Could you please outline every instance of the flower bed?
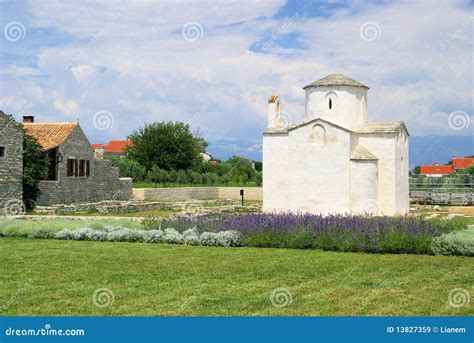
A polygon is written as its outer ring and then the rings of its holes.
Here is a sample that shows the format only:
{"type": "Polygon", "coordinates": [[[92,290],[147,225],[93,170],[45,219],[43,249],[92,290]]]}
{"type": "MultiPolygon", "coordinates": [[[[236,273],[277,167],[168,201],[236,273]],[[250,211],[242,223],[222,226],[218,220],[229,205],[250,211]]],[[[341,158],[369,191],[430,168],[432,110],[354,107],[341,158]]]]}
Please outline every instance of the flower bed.
{"type": "Polygon", "coordinates": [[[201,231],[219,232],[225,230],[231,230],[241,232],[244,246],[305,249],[319,249],[335,251],[344,251],[382,253],[406,253],[425,254],[432,253],[430,248],[433,238],[453,230],[465,228],[466,224],[459,220],[443,221],[429,221],[415,217],[380,217],[346,216],[339,215],[325,216],[309,214],[281,214],[262,214],[232,215],[216,217],[183,217],[165,220],[159,225],[171,226],[179,230],[183,230],[191,226],[195,226],[201,231]]]}
{"type": "Polygon", "coordinates": [[[381,253],[450,254],[474,256],[474,245],[471,231],[469,235],[463,233],[468,223],[458,218],[436,221],[412,217],[323,216],[308,214],[247,214],[243,215],[199,216],[176,217],[171,219],[160,219],[152,218],[144,220],[141,225],[136,223],[120,221],[112,221],[89,223],[58,221],[30,222],[22,220],[0,220],[0,236],[21,236],[33,238],[65,239],[99,241],[113,241],[180,244],[214,246],[239,246],[308,249],[320,249],[334,251],[343,251],[381,253]]]}

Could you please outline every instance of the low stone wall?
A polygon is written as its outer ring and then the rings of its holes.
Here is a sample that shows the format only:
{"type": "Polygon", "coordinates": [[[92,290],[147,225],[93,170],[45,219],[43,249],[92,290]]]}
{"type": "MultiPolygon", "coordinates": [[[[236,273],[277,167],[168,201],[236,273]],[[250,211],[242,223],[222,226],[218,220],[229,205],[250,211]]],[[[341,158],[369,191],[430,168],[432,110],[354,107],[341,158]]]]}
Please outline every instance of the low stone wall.
{"type": "Polygon", "coordinates": [[[245,200],[262,200],[262,187],[183,187],[178,188],[133,188],[133,200],[162,201],[173,201],[194,200],[225,199],[236,200],[241,199],[240,190],[244,188],[244,196],[245,200]]]}
{"type": "Polygon", "coordinates": [[[101,213],[105,214],[110,213],[122,213],[157,210],[171,210],[176,212],[176,214],[195,215],[220,214],[231,213],[241,213],[260,212],[261,208],[260,204],[248,204],[241,206],[239,201],[226,199],[216,199],[212,200],[197,200],[175,201],[166,202],[162,201],[104,201],[92,203],[62,204],[57,204],[49,206],[36,206],[35,213],[42,215],[84,215],[93,212],[101,213]]]}
{"type": "Polygon", "coordinates": [[[99,213],[120,213],[166,209],[172,209],[170,205],[162,202],[145,202],[123,201],[100,201],[102,202],[90,203],[68,204],[59,204],[48,206],[37,206],[34,211],[39,214],[58,215],[63,215],[81,213],[85,213],[95,211],[99,213]]]}

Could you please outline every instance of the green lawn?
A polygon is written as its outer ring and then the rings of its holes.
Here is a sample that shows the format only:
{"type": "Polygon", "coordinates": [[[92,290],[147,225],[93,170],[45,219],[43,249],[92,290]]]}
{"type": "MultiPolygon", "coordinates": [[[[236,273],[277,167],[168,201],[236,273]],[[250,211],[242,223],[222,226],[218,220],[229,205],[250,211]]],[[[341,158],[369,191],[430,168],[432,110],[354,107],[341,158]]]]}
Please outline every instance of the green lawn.
{"type": "Polygon", "coordinates": [[[448,292],[455,288],[463,288],[474,295],[474,258],[413,255],[390,255],[279,249],[197,247],[156,244],[88,242],[47,240],[6,237],[0,239],[0,315],[314,315],[474,315],[473,302],[458,309],[448,306],[448,292]],[[94,290],[108,287],[116,297],[114,303],[106,307],[96,307],[92,301],[94,290]],[[280,308],[272,306],[269,295],[276,288],[285,288],[292,294],[292,303],[280,308]]]}

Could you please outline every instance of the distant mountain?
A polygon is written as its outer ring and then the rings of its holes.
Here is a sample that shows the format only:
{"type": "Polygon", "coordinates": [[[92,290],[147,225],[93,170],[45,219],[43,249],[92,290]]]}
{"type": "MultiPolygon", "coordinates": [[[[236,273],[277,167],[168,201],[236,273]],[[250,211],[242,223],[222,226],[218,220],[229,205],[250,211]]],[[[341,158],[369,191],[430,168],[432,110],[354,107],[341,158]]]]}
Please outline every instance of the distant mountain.
{"type": "Polygon", "coordinates": [[[262,161],[262,141],[256,142],[241,140],[219,140],[215,141],[210,141],[207,150],[208,154],[209,153],[215,158],[223,160],[226,160],[234,155],[248,158],[249,159],[257,161],[262,161]]]}
{"type": "MultiPolygon", "coordinates": [[[[436,162],[443,164],[449,161],[453,155],[460,157],[468,155],[474,155],[474,136],[459,136],[451,135],[447,136],[435,135],[428,136],[410,137],[410,165],[412,169],[415,165],[426,164],[432,164],[436,162]]],[[[234,155],[245,157],[253,160],[262,161],[262,142],[239,140],[218,140],[209,142],[208,152],[212,154],[214,158],[225,160],[234,155]]]]}
{"type": "Polygon", "coordinates": [[[459,157],[463,157],[469,155],[474,155],[474,136],[459,136],[451,135],[447,136],[435,135],[429,135],[431,136],[410,137],[410,166],[425,164],[432,164],[436,162],[444,164],[450,161],[453,155],[459,157]]]}

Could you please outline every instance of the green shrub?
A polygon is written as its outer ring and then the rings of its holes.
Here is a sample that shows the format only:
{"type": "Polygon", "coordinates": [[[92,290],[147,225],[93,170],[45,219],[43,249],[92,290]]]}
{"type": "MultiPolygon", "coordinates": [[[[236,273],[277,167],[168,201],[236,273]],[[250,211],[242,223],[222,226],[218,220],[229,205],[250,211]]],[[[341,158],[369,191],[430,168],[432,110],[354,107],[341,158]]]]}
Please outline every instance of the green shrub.
{"type": "Polygon", "coordinates": [[[474,227],[470,227],[467,229],[458,231],[454,231],[435,238],[432,240],[431,247],[431,252],[437,255],[453,255],[470,256],[474,256],[474,227]]]}
{"type": "Polygon", "coordinates": [[[74,229],[88,227],[97,230],[104,230],[105,228],[116,227],[140,228],[140,224],[141,223],[127,220],[118,220],[114,219],[97,221],[91,220],[92,221],[76,220],[52,219],[37,221],[30,221],[18,219],[0,219],[0,236],[15,236],[37,238],[49,238],[54,234],[64,229],[74,229]]]}
{"type": "Polygon", "coordinates": [[[106,158],[110,161],[111,165],[118,168],[120,177],[131,177],[135,181],[141,181],[145,180],[146,176],[146,172],[145,167],[136,161],[126,157],[124,158],[115,156],[106,158]]]}

